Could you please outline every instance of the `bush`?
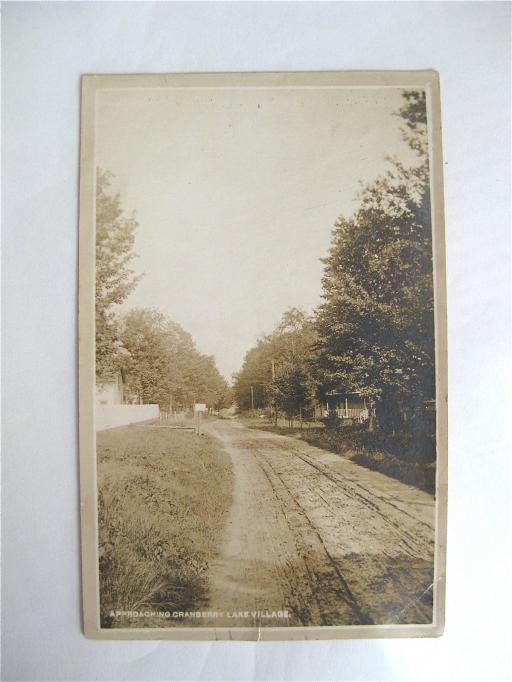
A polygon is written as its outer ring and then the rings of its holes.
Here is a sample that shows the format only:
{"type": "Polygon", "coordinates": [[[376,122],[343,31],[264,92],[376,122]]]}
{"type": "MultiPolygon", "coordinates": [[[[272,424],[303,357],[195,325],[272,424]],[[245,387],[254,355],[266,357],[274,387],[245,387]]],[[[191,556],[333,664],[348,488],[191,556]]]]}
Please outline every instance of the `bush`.
{"type": "Polygon", "coordinates": [[[413,485],[430,493],[435,492],[436,453],[435,437],[427,434],[396,433],[392,434],[378,430],[369,432],[362,426],[356,425],[331,429],[317,429],[303,432],[302,437],[308,443],[340,454],[357,463],[390,476],[408,484],[413,485]]]}
{"type": "Polygon", "coordinates": [[[341,455],[346,458],[370,469],[380,472],[433,494],[435,490],[436,462],[436,447],[435,436],[423,433],[416,434],[400,432],[393,434],[380,430],[368,431],[365,425],[356,424],[350,425],[342,422],[335,426],[323,428],[292,429],[274,426],[264,420],[247,419],[243,420],[249,427],[273,432],[282,435],[296,437],[312,445],[341,455]]]}

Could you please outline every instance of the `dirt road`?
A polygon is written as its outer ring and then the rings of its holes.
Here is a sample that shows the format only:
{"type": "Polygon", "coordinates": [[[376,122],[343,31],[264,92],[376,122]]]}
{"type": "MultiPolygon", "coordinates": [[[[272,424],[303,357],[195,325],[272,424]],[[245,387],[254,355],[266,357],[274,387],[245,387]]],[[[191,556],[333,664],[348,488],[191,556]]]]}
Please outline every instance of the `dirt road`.
{"type": "Polygon", "coordinates": [[[430,495],[293,438],[249,429],[235,419],[205,423],[205,430],[220,441],[232,459],[235,482],[234,496],[219,559],[210,566],[210,609],[232,614],[217,622],[217,626],[370,624],[393,623],[431,623],[434,541],[434,500],[430,495]],[[288,619],[279,618],[276,612],[288,610],[288,619]]]}

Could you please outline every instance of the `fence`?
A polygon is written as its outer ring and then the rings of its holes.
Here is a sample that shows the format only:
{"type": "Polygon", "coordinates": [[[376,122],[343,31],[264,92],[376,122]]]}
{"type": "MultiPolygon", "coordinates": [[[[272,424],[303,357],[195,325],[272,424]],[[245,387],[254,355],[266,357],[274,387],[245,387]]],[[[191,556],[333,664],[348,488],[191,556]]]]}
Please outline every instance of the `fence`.
{"type": "Polygon", "coordinates": [[[148,405],[97,405],[95,417],[96,427],[96,431],[99,431],[120,426],[141,422],[153,419],[158,419],[159,415],[159,405],[146,404],[148,405]]]}

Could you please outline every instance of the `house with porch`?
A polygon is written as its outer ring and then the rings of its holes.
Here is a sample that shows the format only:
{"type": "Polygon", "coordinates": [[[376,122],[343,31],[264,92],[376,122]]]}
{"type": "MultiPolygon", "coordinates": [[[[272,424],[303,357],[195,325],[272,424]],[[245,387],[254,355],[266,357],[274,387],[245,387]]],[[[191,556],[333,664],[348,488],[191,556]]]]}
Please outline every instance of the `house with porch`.
{"type": "Polygon", "coordinates": [[[369,408],[366,400],[359,391],[343,391],[331,390],[326,394],[325,401],[324,418],[335,417],[341,420],[349,420],[353,423],[357,422],[362,423],[368,420],[369,416],[369,408]]]}

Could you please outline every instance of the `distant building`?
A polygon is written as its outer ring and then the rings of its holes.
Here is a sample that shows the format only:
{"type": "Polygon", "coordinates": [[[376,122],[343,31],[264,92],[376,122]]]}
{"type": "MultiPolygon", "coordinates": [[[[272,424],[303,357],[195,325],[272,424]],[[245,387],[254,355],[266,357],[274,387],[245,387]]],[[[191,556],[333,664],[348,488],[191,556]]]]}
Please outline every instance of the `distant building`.
{"type": "Polygon", "coordinates": [[[362,397],[359,391],[347,392],[341,392],[333,390],[326,395],[326,407],[324,417],[335,416],[340,419],[347,419],[360,422],[368,420],[369,415],[368,407],[364,397],[362,397]]]}
{"type": "Polygon", "coordinates": [[[133,424],[157,420],[159,416],[159,406],[155,404],[142,404],[139,395],[130,391],[127,385],[127,376],[125,370],[122,369],[96,380],[95,430],[98,431],[133,424]]]}
{"type": "Polygon", "coordinates": [[[126,404],[126,378],[125,371],[122,369],[116,372],[112,372],[112,374],[96,381],[96,400],[97,404],[106,406],[126,404]]]}

